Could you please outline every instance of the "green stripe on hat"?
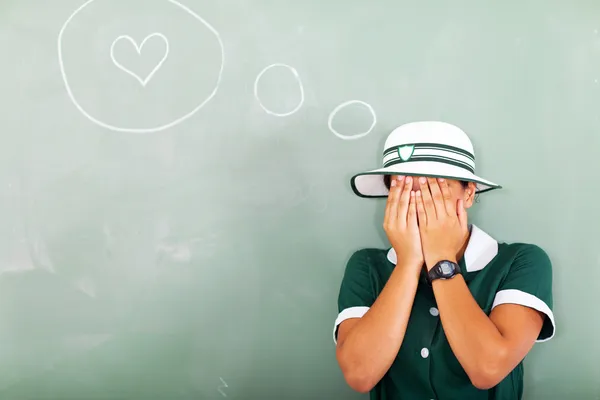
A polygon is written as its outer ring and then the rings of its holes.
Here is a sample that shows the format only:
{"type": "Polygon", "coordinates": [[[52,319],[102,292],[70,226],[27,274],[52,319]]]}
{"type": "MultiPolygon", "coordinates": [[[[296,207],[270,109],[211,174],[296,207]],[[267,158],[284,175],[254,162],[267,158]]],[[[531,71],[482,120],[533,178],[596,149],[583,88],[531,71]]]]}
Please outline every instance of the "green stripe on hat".
{"type": "Polygon", "coordinates": [[[420,156],[418,155],[410,157],[411,158],[407,160],[403,160],[402,158],[395,158],[389,161],[384,164],[384,169],[392,165],[403,163],[413,162],[420,161],[428,161],[439,162],[447,164],[456,166],[464,169],[474,174],[474,169],[469,165],[458,160],[447,157],[430,155],[426,156],[420,156]]]}
{"type": "Polygon", "coordinates": [[[384,157],[394,152],[399,150],[400,148],[404,148],[409,146],[413,146],[414,150],[421,149],[433,150],[448,151],[465,156],[469,158],[474,161],[475,159],[474,155],[468,151],[460,148],[448,145],[435,143],[408,143],[402,145],[390,147],[383,152],[384,157]]]}

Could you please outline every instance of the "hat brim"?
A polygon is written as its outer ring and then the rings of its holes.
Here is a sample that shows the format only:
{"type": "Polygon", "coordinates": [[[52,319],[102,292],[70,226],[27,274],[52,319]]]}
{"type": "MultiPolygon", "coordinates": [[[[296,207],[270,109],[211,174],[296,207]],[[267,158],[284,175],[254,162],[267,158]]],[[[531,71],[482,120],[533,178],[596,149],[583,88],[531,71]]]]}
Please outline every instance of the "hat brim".
{"type": "Polygon", "coordinates": [[[476,193],[482,193],[503,187],[488,180],[482,178],[460,167],[449,165],[440,166],[436,163],[415,161],[415,162],[397,164],[384,168],[377,169],[357,174],[351,178],[351,187],[355,194],[361,197],[370,198],[387,197],[389,192],[385,185],[383,175],[425,176],[467,181],[476,183],[476,193]]]}

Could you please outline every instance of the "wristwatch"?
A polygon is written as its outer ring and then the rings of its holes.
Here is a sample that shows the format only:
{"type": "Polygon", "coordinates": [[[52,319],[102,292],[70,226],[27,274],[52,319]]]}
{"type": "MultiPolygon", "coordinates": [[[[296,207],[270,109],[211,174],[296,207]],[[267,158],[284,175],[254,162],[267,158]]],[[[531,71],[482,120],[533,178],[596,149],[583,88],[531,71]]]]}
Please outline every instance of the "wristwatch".
{"type": "Polygon", "coordinates": [[[429,282],[432,282],[437,279],[450,279],[456,275],[460,273],[460,268],[458,264],[454,262],[447,260],[441,260],[435,264],[433,268],[432,267],[428,273],[429,282]]]}

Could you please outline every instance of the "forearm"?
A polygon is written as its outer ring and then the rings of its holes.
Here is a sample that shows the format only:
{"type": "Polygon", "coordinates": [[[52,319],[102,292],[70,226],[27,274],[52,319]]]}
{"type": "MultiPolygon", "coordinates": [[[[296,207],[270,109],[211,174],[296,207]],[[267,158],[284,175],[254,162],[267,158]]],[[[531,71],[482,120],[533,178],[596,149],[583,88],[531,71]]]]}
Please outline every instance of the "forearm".
{"type": "Polygon", "coordinates": [[[506,342],[494,324],[475,301],[461,274],[449,280],[435,280],[432,284],[440,315],[440,319],[446,336],[453,352],[475,386],[485,388],[496,385],[502,361],[506,352],[506,342]]]}
{"type": "Polygon", "coordinates": [[[411,265],[399,265],[395,269],[379,296],[366,314],[352,326],[345,339],[338,349],[338,358],[345,376],[360,382],[357,386],[362,387],[364,391],[370,390],[387,372],[397,355],[404,337],[418,284],[419,268],[411,265]]]}

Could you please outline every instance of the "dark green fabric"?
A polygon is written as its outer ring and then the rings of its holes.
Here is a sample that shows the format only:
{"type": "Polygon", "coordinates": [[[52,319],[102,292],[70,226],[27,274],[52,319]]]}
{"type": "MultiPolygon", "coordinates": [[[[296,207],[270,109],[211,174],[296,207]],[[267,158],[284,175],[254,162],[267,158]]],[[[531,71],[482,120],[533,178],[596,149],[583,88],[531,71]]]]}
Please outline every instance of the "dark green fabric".
{"type": "MultiPolygon", "coordinates": [[[[438,315],[436,301],[431,286],[422,278],[419,284],[404,340],[396,359],[387,373],[370,394],[370,400],[404,400],[429,399],[452,400],[459,399],[480,400],[521,400],[523,391],[523,366],[521,362],[498,386],[489,390],[480,390],[474,387],[450,348],[438,315]],[[430,353],[424,358],[421,353],[424,348],[430,353]]],[[[463,275],[471,292],[479,305],[488,316],[496,299],[504,298],[505,302],[523,304],[522,299],[529,306],[532,301],[548,307],[548,313],[552,315],[552,265],[545,252],[535,245],[519,243],[510,244],[498,243],[498,254],[481,270],[469,272],[465,267],[464,258],[459,261],[463,275]]],[[[388,259],[386,250],[376,249],[362,249],[353,254],[346,267],[338,298],[338,312],[360,311],[371,306],[383,288],[395,267],[388,259]]],[[[552,335],[554,327],[548,315],[539,339],[547,339],[552,335]]],[[[334,329],[334,338],[338,331],[334,329]]]]}

